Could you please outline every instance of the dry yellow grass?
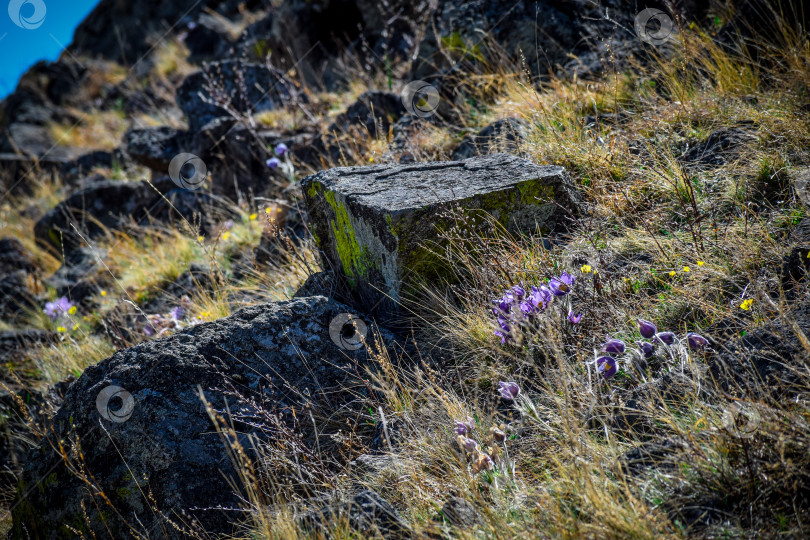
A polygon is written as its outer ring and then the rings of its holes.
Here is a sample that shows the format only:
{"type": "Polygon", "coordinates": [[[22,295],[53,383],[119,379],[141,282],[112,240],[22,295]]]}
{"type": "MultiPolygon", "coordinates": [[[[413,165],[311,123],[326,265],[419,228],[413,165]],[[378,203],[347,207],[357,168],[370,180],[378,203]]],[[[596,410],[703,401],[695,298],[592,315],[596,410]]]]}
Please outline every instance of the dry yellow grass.
{"type": "MultiPolygon", "coordinates": [[[[696,29],[684,31],[670,56],[597,81],[559,80],[528,84],[519,66],[490,66],[493,73],[469,77],[463,90],[488,106],[479,110],[459,106],[469,132],[497,119],[518,116],[527,122],[526,155],[535,162],[565,165],[582,189],[590,209],[563,244],[548,251],[539,236],[510,237],[495,227],[487,236],[454,232],[448,257],[464,284],[451,289],[438,282],[423,291],[414,314],[424,343],[452,351],[452,361],[437,367],[416,358],[395,358],[373,339],[367,344],[374,360],[365,376],[373,396],[358,396],[367,412],[360,418],[346,418],[350,425],[397,427],[396,444],[374,450],[384,463],[377,469],[323,467],[315,460],[300,463],[271,444],[256,449],[260,459],[250,461],[243,447],[228,445],[248,498],[244,538],[297,538],[305,535],[296,521],[300,511],[312,508],[294,493],[334,497],[368,486],[392,502],[418,533],[439,534],[441,505],[451,494],[475,503],[483,518],[477,530],[453,531],[459,538],[639,538],[805,536],[809,511],[805,492],[810,411],[804,394],[791,401],[746,397],[761,420],[754,438],[738,437],[725,424],[724,411],[732,410],[740,398],[712,387],[707,357],[686,351],[654,376],[673,381],[671,387],[649,383],[653,375],[625,370],[604,383],[588,366],[607,334],[631,341],[639,337],[634,319],[642,317],[681,334],[729,323],[750,332],[790,313],[779,301],[774,270],[785,254],[785,235],[807,212],[785,181],[785,170],[810,162],[810,114],[803,106],[810,77],[808,41],[785,28],[781,46],[761,50],[772,62],[767,70],[744,54],[733,54],[696,29]],[[527,330],[520,342],[503,344],[493,333],[492,301],[516,283],[538,284],[565,269],[578,276],[577,301],[586,316],[576,329],[554,314],[527,330]],[[751,134],[727,162],[707,169],[689,168],[680,158],[683,150],[719,130],[742,126],[751,134]],[[629,470],[627,452],[651,443],[664,445],[659,463],[629,470]],[[478,451],[467,452],[458,446],[455,423],[470,418],[478,451]],[[510,403],[498,401],[497,382],[519,381],[522,398],[510,403]],[[641,412],[630,407],[626,398],[649,388],[641,412]],[[636,431],[621,423],[634,413],[648,431],[636,431]],[[290,485],[290,469],[312,485],[290,485]],[[589,125],[584,118],[599,115],[614,115],[589,125]],[[506,441],[495,441],[493,429],[504,429],[506,441]],[[711,511],[724,517],[711,521],[700,514],[711,511]],[[494,463],[482,468],[486,453],[494,463]]],[[[258,244],[265,223],[243,208],[243,218],[203,241],[183,229],[110,237],[105,264],[114,277],[116,292],[137,302],[154,294],[195,262],[205,262],[222,276],[232,269],[232,261],[258,244]]],[[[236,283],[223,281],[191,294],[192,314],[206,320],[226,316],[243,304],[288,297],[317,264],[314,249],[294,246],[267,270],[249,272],[236,283]]],[[[84,337],[83,328],[43,354],[38,366],[50,381],[92,363],[110,352],[106,341],[84,337]]],[[[446,158],[459,132],[430,125],[412,138],[420,159],[446,158]]],[[[366,80],[344,94],[319,96],[315,107],[322,127],[370,85],[366,80]]],[[[362,163],[384,161],[390,140],[351,141],[362,163]]],[[[293,111],[259,114],[259,124],[294,130],[302,119],[293,111]]],[[[179,70],[177,49],[167,49],[158,72],[168,78],[179,70]]],[[[238,440],[227,419],[211,415],[226,440],[238,440]]],[[[333,525],[334,538],[356,537],[345,522],[333,525]]],[[[19,216],[6,219],[10,233],[31,225],[19,216]]],[[[803,388],[810,388],[810,375],[800,372],[803,388]]],[[[347,444],[353,455],[371,451],[347,444]]]]}

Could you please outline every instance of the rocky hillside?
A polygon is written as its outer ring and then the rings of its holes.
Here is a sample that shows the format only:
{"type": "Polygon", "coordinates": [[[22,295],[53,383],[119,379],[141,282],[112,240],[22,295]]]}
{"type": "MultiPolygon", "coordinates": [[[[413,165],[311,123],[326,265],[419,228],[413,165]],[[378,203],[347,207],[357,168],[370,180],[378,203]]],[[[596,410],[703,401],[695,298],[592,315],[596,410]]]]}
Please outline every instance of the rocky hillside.
{"type": "Polygon", "coordinates": [[[0,106],[0,533],[11,538],[223,538],[808,537],[810,482],[810,289],[810,43],[806,10],[801,2],[757,0],[699,2],[360,0],[184,0],[143,3],[101,0],[57,62],[35,64],[0,106]]]}

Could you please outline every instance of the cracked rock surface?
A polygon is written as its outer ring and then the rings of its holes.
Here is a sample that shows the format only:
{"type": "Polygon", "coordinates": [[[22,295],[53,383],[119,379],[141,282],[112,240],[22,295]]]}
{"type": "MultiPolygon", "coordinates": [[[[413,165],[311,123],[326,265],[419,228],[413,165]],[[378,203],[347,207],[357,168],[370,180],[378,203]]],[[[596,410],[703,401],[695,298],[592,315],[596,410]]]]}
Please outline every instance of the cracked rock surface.
{"type": "Polygon", "coordinates": [[[442,247],[441,233],[453,225],[452,213],[477,214],[484,210],[510,231],[542,231],[548,233],[561,229],[569,218],[580,212],[581,197],[564,168],[556,166],[542,166],[509,154],[495,154],[461,161],[335,168],[308,177],[302,183],[313,235],[324,257],[326,267],[338,270],[361,300],[361,305],[384,319],[394,316],[403,291],[421,279],[432,279],[443,275],[443,262],[436,254],[442,247]]]}

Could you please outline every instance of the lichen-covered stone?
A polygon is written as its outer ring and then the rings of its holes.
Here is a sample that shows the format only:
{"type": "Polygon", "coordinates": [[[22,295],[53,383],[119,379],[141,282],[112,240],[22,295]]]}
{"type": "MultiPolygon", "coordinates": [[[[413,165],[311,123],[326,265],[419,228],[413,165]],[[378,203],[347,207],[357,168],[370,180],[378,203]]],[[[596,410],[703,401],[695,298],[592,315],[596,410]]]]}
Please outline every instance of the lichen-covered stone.
{"type": "Polygon", "coordinates": [[[328,266],[340,272],[363,304],[384,319],[395,315],[403,292],[411,284],[438,276],[450,277],[435,250],[441,243],[441,231],[450,224],[448,213],[456,209],[471,212],[486,211],[511,232],[555,231],[570,217],[579,213],[581,197],[564,169],[556,166],[541,166],[511,155],[496,154],[457,162],[440,162],[331,169],[306,178],[302,183],[308,208],[311,230],[328,266]]]}
{"type": "MultiPolygon", "coordinates": [[[[346,306],[319,296],[247,307],[229,317],[189,328],[169,337],[119,351],[106,360],[88,368],[69,388],[61,408],[50,424],[45,438],[28,454],[14,506],[11,538],[62,539],[77,536],[69,527],[82,532],[86,538],[128,537],[171,538],[232,536],[240,527],[234,523],[246,517],[231,481],[241,485],[218,428],[212,423],[200,395],[224,418],[233,425],[248,456],[258,463],[253,446],[284,436],[279,424],[294,428],[303,443],[328,454],[338,445],[332,437],[346,426],[340,421],[328,426],[314,421],[324,409],[360,415],[365,384],[357,376],[369,366],[366,348],[348,350],[337,345],[329,331],[335,318],[350,312],[346,306]],[[295,424],[298,417],[312,419],[313,427],[295,424]],[[105,393],[111,385],[124,389],[126,393],[105,393]],[[175,528],[181,522],[187,531],[175,528]]],[[[368,338],[379,335],[388,347],[394,343],[389,332],[368,330],[368,338]]]]}

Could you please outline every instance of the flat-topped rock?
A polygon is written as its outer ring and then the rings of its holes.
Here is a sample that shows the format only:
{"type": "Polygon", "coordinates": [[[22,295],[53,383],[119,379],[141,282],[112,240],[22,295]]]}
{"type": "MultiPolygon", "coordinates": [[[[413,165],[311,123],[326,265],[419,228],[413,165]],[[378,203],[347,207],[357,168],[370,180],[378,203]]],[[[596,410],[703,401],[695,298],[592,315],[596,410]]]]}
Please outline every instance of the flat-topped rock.
{"type": "Polygon", "coordinates": [[[487,212],[511,232],[536,232],[549,233],[558,229],[572,216],[579,213],[581,202],[579,193],[565,170],[557,166],[542,166],[508,154],[496,154],[462,161],[338,168],[320,172],[303,180],[302,185],[308,208],[311,229],[328,267],[333,268],[343,275],[364,306],[383,318],[395,315],[404,290],[420,281],[443,277],[452,278],[435,249],[441,245],[441,232],[453,224],[449,212],[459,209],[471,213],[487,212]]]}

